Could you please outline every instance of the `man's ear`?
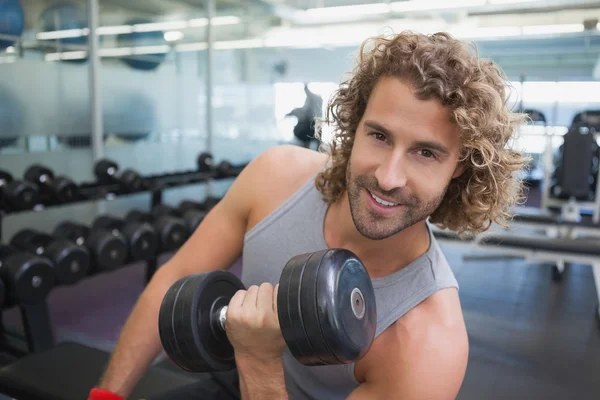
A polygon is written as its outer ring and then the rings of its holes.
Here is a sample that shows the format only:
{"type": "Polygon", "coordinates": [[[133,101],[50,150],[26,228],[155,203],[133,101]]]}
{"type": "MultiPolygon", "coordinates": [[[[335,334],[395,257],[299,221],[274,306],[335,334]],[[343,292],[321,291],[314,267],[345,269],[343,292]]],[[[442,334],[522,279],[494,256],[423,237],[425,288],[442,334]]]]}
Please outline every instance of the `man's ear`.
{"type": "Polygon", "coordinates": [[[461,176],[466,168],[465,164],[461,162],[459,162],[456,167],[454,173],[452,177],[452,179],[455,179],[461,176]]]}

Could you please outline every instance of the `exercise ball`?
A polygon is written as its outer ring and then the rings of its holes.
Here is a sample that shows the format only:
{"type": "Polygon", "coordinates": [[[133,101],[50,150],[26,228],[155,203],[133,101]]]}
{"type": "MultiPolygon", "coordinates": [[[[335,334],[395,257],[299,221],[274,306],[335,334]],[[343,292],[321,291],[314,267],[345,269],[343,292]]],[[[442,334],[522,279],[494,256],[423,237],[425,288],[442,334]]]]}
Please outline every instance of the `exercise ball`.
{"type": "MultiPolygon", "coordinates": [[[[24,27],[24,15],[20,0],[0,0],[0,34],[18,37],[22,35],[24,27]]],[[[14,45],[15,40],[0,39],[0,51],[14,45]]]]}
{"type": "MultiPolygon", "coordinates": [[[[51,6],[44,10],[40,17],[39,27],[41,32],[45,32],[65,30],[75,30],[88,28],[87,18],[85,9],[70,3],[59,3],[51,6]]],[[[59,43],[67,47],[60,51],[76,51],[85,49],[73,47],[69,48],[68,46],[86,47],[88,43],[88,39],[87,35],[77,36],[78,37],[63,38],[50,41],[59,43]]],[[[67,61],[81,63],[86,61],[87,57],[85,58],[70,60],[64,60],[67,61]]]]}
{"type": "MultiPolygon", "coordinates": [[[[165,45],[169,43],[164,39],[164,33],[161,31],[153,31],[149,32],[135,32],[124,34],[118,34],[117,39],[118,47],[133,47],[165,45]]],[[[137,70],[143,70],[148,71],[157,69],[166,58],[167,53],[156,53],[154,54],[148,54],[124,57],[120,59],[130,67],[137,70]]],[[[133,25],[153,22],[145,19],[135,19],[127,21],[126,25],[133,25]]]]}

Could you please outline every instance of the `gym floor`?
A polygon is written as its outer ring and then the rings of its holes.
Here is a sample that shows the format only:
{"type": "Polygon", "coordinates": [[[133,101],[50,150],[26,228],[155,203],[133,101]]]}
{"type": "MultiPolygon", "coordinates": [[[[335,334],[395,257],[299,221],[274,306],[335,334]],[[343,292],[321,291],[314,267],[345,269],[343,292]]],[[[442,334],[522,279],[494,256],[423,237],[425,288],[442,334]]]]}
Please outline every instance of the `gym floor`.
{"type": "MultiPolygon", "coordinates": [[[[442,246],[460,284],[460,295],[470,339],[470,360],[466,377],[458,400],[529,399],[557,399],[576,398],[580,400],[600,398],[600,327],[594,317],[594,308],[597,303],[591,268],[584,265],[569,265],[561,282],[553,282],[550,265],[528,264],[521,260],[481,261],[463,261],[465,249],[445,242],[442,246]]],[[[59,340],[73,340],[107,350],[111,349],[126,318],[143,287],[144,264],[96,277],[69,288],[58,288],[50,296],[50,307],[59,340]]],[[[14,310],[8,310],[7,319],[18,325],[19,318],[14,310]]],[[[239,271],[239,264],[234,266],[234,270],[239,271]]]]}

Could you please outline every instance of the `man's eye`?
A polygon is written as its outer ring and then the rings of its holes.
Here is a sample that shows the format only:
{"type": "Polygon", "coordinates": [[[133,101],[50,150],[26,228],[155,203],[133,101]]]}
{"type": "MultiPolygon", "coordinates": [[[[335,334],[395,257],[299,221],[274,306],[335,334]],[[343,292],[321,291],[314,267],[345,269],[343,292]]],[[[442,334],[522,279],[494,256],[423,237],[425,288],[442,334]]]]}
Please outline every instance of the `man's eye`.
{"type": "Polygon", "coordinates": [[[424,150],[421,150],[421,155],[427,158],[435,158],[435,154],[431,151],[426,149],[422,149],[424,150]]]}
{"type": "Polygon", "coordinates": [[[371,133],[371,135],[377,140],[384,141],[386,138],[384,134],[376,132],[371,133]]]}

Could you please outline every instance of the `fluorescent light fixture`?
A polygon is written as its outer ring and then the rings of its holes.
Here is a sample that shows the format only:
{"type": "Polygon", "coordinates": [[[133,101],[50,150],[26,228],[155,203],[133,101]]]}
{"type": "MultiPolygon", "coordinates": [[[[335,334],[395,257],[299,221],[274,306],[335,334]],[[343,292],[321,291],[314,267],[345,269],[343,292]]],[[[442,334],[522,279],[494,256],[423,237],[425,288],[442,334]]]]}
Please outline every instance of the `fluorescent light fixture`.
{"type": "Polygon", "coordinates": [[[391,4],[391,9],[395,12],[427,11],[448,9],[473,7],[486,5],[486,0],[410,0],[412,1],[395,2],[391,4]]]}
{"type": "Polygon", "coordinates": [[[45,55],[45,60],[48,61],[72,60],[80,59],[84,59],[87,55],[86,51],[67,51],[69,52],[53,53],[49,53],[45,55]]]}
{"type": "Polygon", "coordinates": [[[534,3],[542,1],[540,0],[488,0],[487,2],[490,4],[496,5],[507,4],[511,4],[534,3]]]}
{"type": "Polygon", "coordinates": [[[52,40],[70,38],[74,38],[84,36],[89,32],[89,29],[74,29],[54,31],[42,32],[38,33],[35,37],[39,40],[52,40]]]}
{"type": "Polygon", "coordinates": [[[174,42],[180,40],[184,38],[184,36],[183,32],[179,31],[167,31],[169,32],[165,32],[163,36],[166,41],[169,42],[174,42]]]}
{"type": "MultiPolygon", "coordinates": [[[[212,17],[212,25],[214,26],[233,25],[238,24],[242,21],[239,17],[235,16],[222,16],[218,17],[212,17]]],[[[196,19],[192,19],[188,21],[188,27],[193,28],[203,27],[208,25],[208,18],[198,18],[196,19]]]]}
{"type": "Polygon", "coordinates": [[[119,48],[104,48],[99,51],[100,56],[105,57],[117,57],[128,56],[133,55],[133,48],[129,47],[123,47],[119,48]]]}
{"type": "Polygon", "coordinates": [[[133,32],[148,32],[170,30],[174,30],[185,29],[188,25],[187,21],[171,21],[169,22],[161,22],[151,23],[137,24],[133,26],[133,32]]]}
{"type": "Polygon", "coordinates": [[[133,32],[133,26],[131,25],[121,25],[117,26],[108,26],[98,27],[96,31],[98,35],[109,35],[128,34],[133,32]]]}
{"type": "Polygon", "coordinates": [[[180,44],[176,46],[175,45],[175,50],[179,52],[189,52],[206,50],[208,46],[207,43],[203,42],[199,42],[195,43],[190,43],[180,44]]]}
{"type": "Polygon", "coordinates": [[[157,45],[153,46],[148,46],[134,47],[133,50],[133,54],[137,55],[152,54],[162,54],[167,53],[171,50],[170,46],[166,45],[157,45]]]}
{"type": "Polygon", "coordinates": [[[583,32],[584,28],[583,24],[557,24],[555,25],[542,25],[524,26],[522,29],[523,34],[526,35],[551,34],[568,33],[583,32]]]}
{"type": "Polygon", "coordinates": [[[345,6],[327,7],[307,9],[303,14],[302,18],[332,18],[356,16],[373,15],[389,13],[390,12],[390,8],[389,4],[381,3],[374,3],[372,4],[366,4],[345,6]]]}

